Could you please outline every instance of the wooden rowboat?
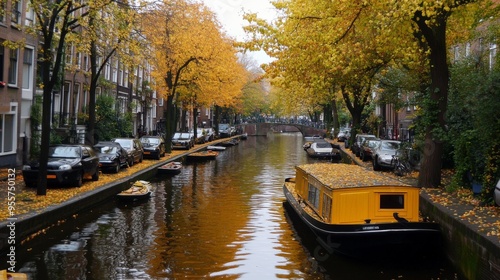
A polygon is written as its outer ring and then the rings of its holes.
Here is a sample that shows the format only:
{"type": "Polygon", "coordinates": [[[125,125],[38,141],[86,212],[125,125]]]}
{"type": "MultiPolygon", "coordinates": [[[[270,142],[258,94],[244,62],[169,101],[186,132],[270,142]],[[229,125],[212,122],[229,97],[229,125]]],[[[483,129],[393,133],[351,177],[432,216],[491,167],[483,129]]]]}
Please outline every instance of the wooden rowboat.
{"type": "Polygon", "coordinates": [[[158,166],[157,173],[159,174],[172,175],[176,175],[180,173],[182,168],[182,163],[180,162],[169,162],[165,164],[159,167],[158,166]]]}
{"type": "Polygon", "coordinates": [[[206,151],[195,152],[187,155],[187,159],[193,161],[214,160],[212,159],[214,159],[218,156],[219,152],[210,150],[204,150],[206,151]]]}
{"type": "Polygon", "coordinates": [[[145,199],[149,198],[151,194],[151,185],[148,181],[138,180],[128,189],[125,190],[117,194],[118,199],[122,201],[133,201],[145,199]]]}

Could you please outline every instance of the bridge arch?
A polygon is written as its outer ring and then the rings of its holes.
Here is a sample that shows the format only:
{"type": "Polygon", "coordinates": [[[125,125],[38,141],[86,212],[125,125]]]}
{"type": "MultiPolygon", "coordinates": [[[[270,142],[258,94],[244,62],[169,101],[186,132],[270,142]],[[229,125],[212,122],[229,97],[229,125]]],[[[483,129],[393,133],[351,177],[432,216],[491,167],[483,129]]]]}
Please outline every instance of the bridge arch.
{"type": "Polygon", "coordinates": [[[241,128],[242,133],[246,133],[250,136],[264,136],[271,132],[300,132],[304,136],[311,136],[315,135],[326,136],[326,130],[321,128],[317,128],[300,124],[286,123],[250,123],[246,124],[242,124],[237,127],[241,128]]]}

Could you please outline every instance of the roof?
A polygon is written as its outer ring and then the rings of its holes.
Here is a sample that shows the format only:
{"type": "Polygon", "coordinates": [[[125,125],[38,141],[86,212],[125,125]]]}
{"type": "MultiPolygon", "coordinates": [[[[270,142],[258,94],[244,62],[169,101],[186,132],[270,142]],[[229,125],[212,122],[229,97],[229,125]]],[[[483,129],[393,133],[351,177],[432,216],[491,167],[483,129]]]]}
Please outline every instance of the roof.
{"type": "Polygon", "coordinates": [[[334,189],[343,188],[363,187],[374,186],[409,186],[399,181],[370,170],[368,170],[360,166],[340,163],[316,163],[314,164],[306,164],[297,166],[296,168],[301,169],[314,177],[323,184],[331,188],[336,188],[334,189]]]}

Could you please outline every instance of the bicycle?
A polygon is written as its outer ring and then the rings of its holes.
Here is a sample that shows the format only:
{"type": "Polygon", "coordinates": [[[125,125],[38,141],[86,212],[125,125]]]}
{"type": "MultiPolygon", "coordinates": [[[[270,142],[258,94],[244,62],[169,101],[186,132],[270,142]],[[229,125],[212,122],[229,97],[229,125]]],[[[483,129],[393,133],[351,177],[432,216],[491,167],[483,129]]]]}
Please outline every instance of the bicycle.
{"type": "Polygon", "coordinates": [[[392,158],[392,164],[394,167],[394,171],[395,175],[400,176],[404,176],[412,172],[412,169],[410,164],[407,160],[403,160],[397,155],[393,155],[392,158]]]}

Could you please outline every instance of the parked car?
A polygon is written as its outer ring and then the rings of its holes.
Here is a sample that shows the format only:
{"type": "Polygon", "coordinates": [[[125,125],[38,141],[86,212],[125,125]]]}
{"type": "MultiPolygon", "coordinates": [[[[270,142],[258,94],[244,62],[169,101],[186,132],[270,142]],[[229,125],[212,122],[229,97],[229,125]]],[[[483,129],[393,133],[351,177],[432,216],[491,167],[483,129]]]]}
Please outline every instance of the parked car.
{"type": "Polygon", "coordinates": [[[143,161],[144,154],[144,150],[142,144],[139,139],[135,138],[114,138],[116,139],[112,139],[112,141],[118,143],[127,151],[129,163],[129,167],[135,164],[143,161]]]}
{"type": "Polygon", "coordinates": [[[201,134],[204,135],[205,135],[205,142],[209,142],[214,140],[215,138],[215,130],[212,128],[202,128],[201,130],[201,134]]]}
{"type": "Polygon", "coordinates": [[[94,151],[95,151],[99,158],[99,165],[101,170],[112,171],[117,174],[122,166],[128,166],[128,153],[119,143],[108,141],[105,142],[99,142],[93,146],[94,151]]]}
{"type": "Polygon", "coordinates": [[[229,124],[219,124],[219,134],[220,138],[224,138],[232,136],[232,132],[231,128],[229,124]]]}
{"type": "Polygon", "coordinates": [[[364,141],[360,150],[360,157],[362,161],[365,161],[369,159],[372,159],[373,151],[380,143],[380,139],[369,139],[364,141]]]}
{"type": "Polygon", "coordinates": [[[376,139],[378,138],[374,135],[368,134],[357,134],[353,143],[351,147],[351,151],[357,156],[359,157],[360,156],[360,152],[362,148],[363,142],[370,139],[376,139]]]}
{"type": "Polygon", "coordinates": [[[195,143],[194,136],[192,133],[184,132],[176,132],[172,138],[172,148],[175,149],[189,149],[193,147],[195,143]]]}
{"type": "MultiPolygon", "coordinates": [[[[92,148],[87,145],[78,144],[76,145],[54,145],[49,147],[47,167],[47,181],[48,185],[56,184],[59,185],[73,185],[79,187],[83,184],[84,178],[91,176],[93,181],[97,181],[99,178],[99,158],[92,148]]],[[[29,164],[23,166],[23,175],[26,186],[31,187],[36,187],[40,163],[38,160],[30,162],[29,164]]]]}
{"type": "Polygon", "coordinates": [[[143,136],[139,139],[143,147],[144,153],[144,157],[147,158],[153,158],[158,160],[162,157],[165,156],[165,142],[162,136],[143,136]]]}
{"type": "Polygon", "coordinates": [[[343,129],[343,130],[341,129],[338,134],[337,139],[339,142],[343,142],[349,139],[350,137],[350,129],[343,129]]]}
{"type": "Polygon", "coordinates": [[[373,169],[378,171],[384,167],[389,168],[394,168],[393,163],[393,157],[397,152],[400,148],[402,142],[395,140],[380,140],[380,144],[375,148],[372,156],[373,160],[373,169]]]}
{"type": "Polygon", "coordinates": [[[496,185],[494,192],[494,198],[496,205],[500,206],[500,179],[499,179],[496,185]]]}

